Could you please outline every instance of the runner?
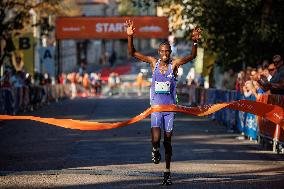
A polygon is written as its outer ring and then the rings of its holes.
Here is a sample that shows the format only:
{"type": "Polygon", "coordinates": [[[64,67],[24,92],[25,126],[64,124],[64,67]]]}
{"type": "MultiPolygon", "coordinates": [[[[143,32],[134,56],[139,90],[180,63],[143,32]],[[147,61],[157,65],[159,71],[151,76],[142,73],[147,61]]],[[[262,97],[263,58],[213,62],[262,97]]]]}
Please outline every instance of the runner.
{"type": "MultiPolygon", "coordinates": [[[[176,79],[178,67],[188,62],[193,60],[196,56],[197,52],[197,42],[200,38],[201,29],[195,28],[192,33],[192,38],[193,42],[191,54],[182,58],[178,59],[171,60],[171,46],[167,41],[160,44],[158,51],[160,57],[158,60],[154,57],[144,55],[136,51],[133,44],[134,26],[133,21],[129,20],[125,22],[127,23],[128,46],[128,51],[130,55],[142,61],[150,64],[152,71],[152,82],[150,90],[150,102],[151,106],[158,105],[172,104],[176,104],[176,79]]],[[[171,161],[172,151],[171,139],[173,131],[174,112],[155,112],[151,114],[151,123],[152,145],[152,161],[156,164],[160,163],[161,158],[160,151],[159,153],[161,134],[162,128],[164,132],[164,139],[163,146],[164,144],[165,154],[166,168],[164,172],[164,177],[161,185],[172,185],[170,170],[170,165],[171,161]]]]}

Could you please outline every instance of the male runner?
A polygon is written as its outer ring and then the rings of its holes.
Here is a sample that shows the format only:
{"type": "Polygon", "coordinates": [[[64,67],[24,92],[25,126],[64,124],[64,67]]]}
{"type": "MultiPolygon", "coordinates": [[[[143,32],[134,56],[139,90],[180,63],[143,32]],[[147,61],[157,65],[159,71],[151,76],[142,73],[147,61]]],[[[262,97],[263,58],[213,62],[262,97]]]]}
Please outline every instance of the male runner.
{"type": "MultiPolygon", "coordinates": [[[[197,51],[197,42],[200,37],[201,30],[199,28],[195,28],[192,33],[192,38],[193,42],[191,54],[179,59],[171,60],[171,47],[169,42],[164,42],[160,44],[158,51],[160,57],[158,60],[154,57],[144,55],[136,51],[133,44],[133,36],[135,28],[134,29],[133,21],[129,20],[125,22],[127,23],[128,46],[128,51],[130,55],[142,61],[150,64],[152,71],[152,82],[150,90],[150,101],[151,105],[161,105],[176,104],[176,78],[178,67],[192,60],[196,57],[197,51]]],[[[172,136],[173,128],[174,112],[156,112],[151,114],[151,123],[152,145],[152,161],[156,164],[160,163],[161,156],[159,151],[160,145],[161,133],[161,129],[165,130],[164,131],[164,140],[163,144],[165,149],[165,154],[166,168],[164,172],[164,177],[162,185],[170,185],[172,184],[170,172],[170,167],[172,152],[171,138],[172,136]]]]}

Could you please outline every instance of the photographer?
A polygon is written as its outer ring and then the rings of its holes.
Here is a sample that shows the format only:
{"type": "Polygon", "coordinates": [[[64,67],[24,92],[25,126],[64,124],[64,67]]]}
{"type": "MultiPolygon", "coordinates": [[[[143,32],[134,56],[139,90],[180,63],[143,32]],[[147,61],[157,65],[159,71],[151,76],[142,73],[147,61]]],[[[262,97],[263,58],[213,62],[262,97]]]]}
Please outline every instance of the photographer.
{"type": "Polygon", "coordinates": [[[258,81],[258,82],[262,88],[266,89],[264,90],[266,91],[270,90],[271,92],[271,94],[278,94],[283,95],[284,93],[284,69],[283,60],[280,55],[275,55],[273,58],[273,63],[274,63],[277,70],[276,72],[269,81],[268,81],[267,77],[263,76],[262,75],[258,81]]]}

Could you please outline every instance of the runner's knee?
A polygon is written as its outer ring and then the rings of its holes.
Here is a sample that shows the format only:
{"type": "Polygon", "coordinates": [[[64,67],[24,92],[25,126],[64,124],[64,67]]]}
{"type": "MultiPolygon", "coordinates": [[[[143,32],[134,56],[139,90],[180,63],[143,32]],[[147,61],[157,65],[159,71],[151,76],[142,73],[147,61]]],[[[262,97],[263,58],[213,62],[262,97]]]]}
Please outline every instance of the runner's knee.
{"type": "Polygon", "coordinates": [[[171,141],[167,140],[166,139],[163,143],[165,150],[165,155],[169,155],[172,156],[172,148],[171,141]]]}
{"type": "Polygon", "coordinates": [[[160,136],[158,135],[152,135],[152,146],[155,148],[159,148],[160,146],[160,136]]]}

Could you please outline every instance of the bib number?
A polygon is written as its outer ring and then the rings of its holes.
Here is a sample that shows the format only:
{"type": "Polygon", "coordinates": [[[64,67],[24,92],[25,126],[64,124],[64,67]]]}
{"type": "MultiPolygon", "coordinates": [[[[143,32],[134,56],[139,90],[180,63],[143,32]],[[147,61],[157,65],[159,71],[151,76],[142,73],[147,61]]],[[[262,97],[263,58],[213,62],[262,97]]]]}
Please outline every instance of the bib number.
{"type": "Polygon", "coordinates": [[[157,82],[156,80],[155,85],[155,93],[158,94],[170,94],[170,83],[169,81],[165,82],[157,82]]]}

